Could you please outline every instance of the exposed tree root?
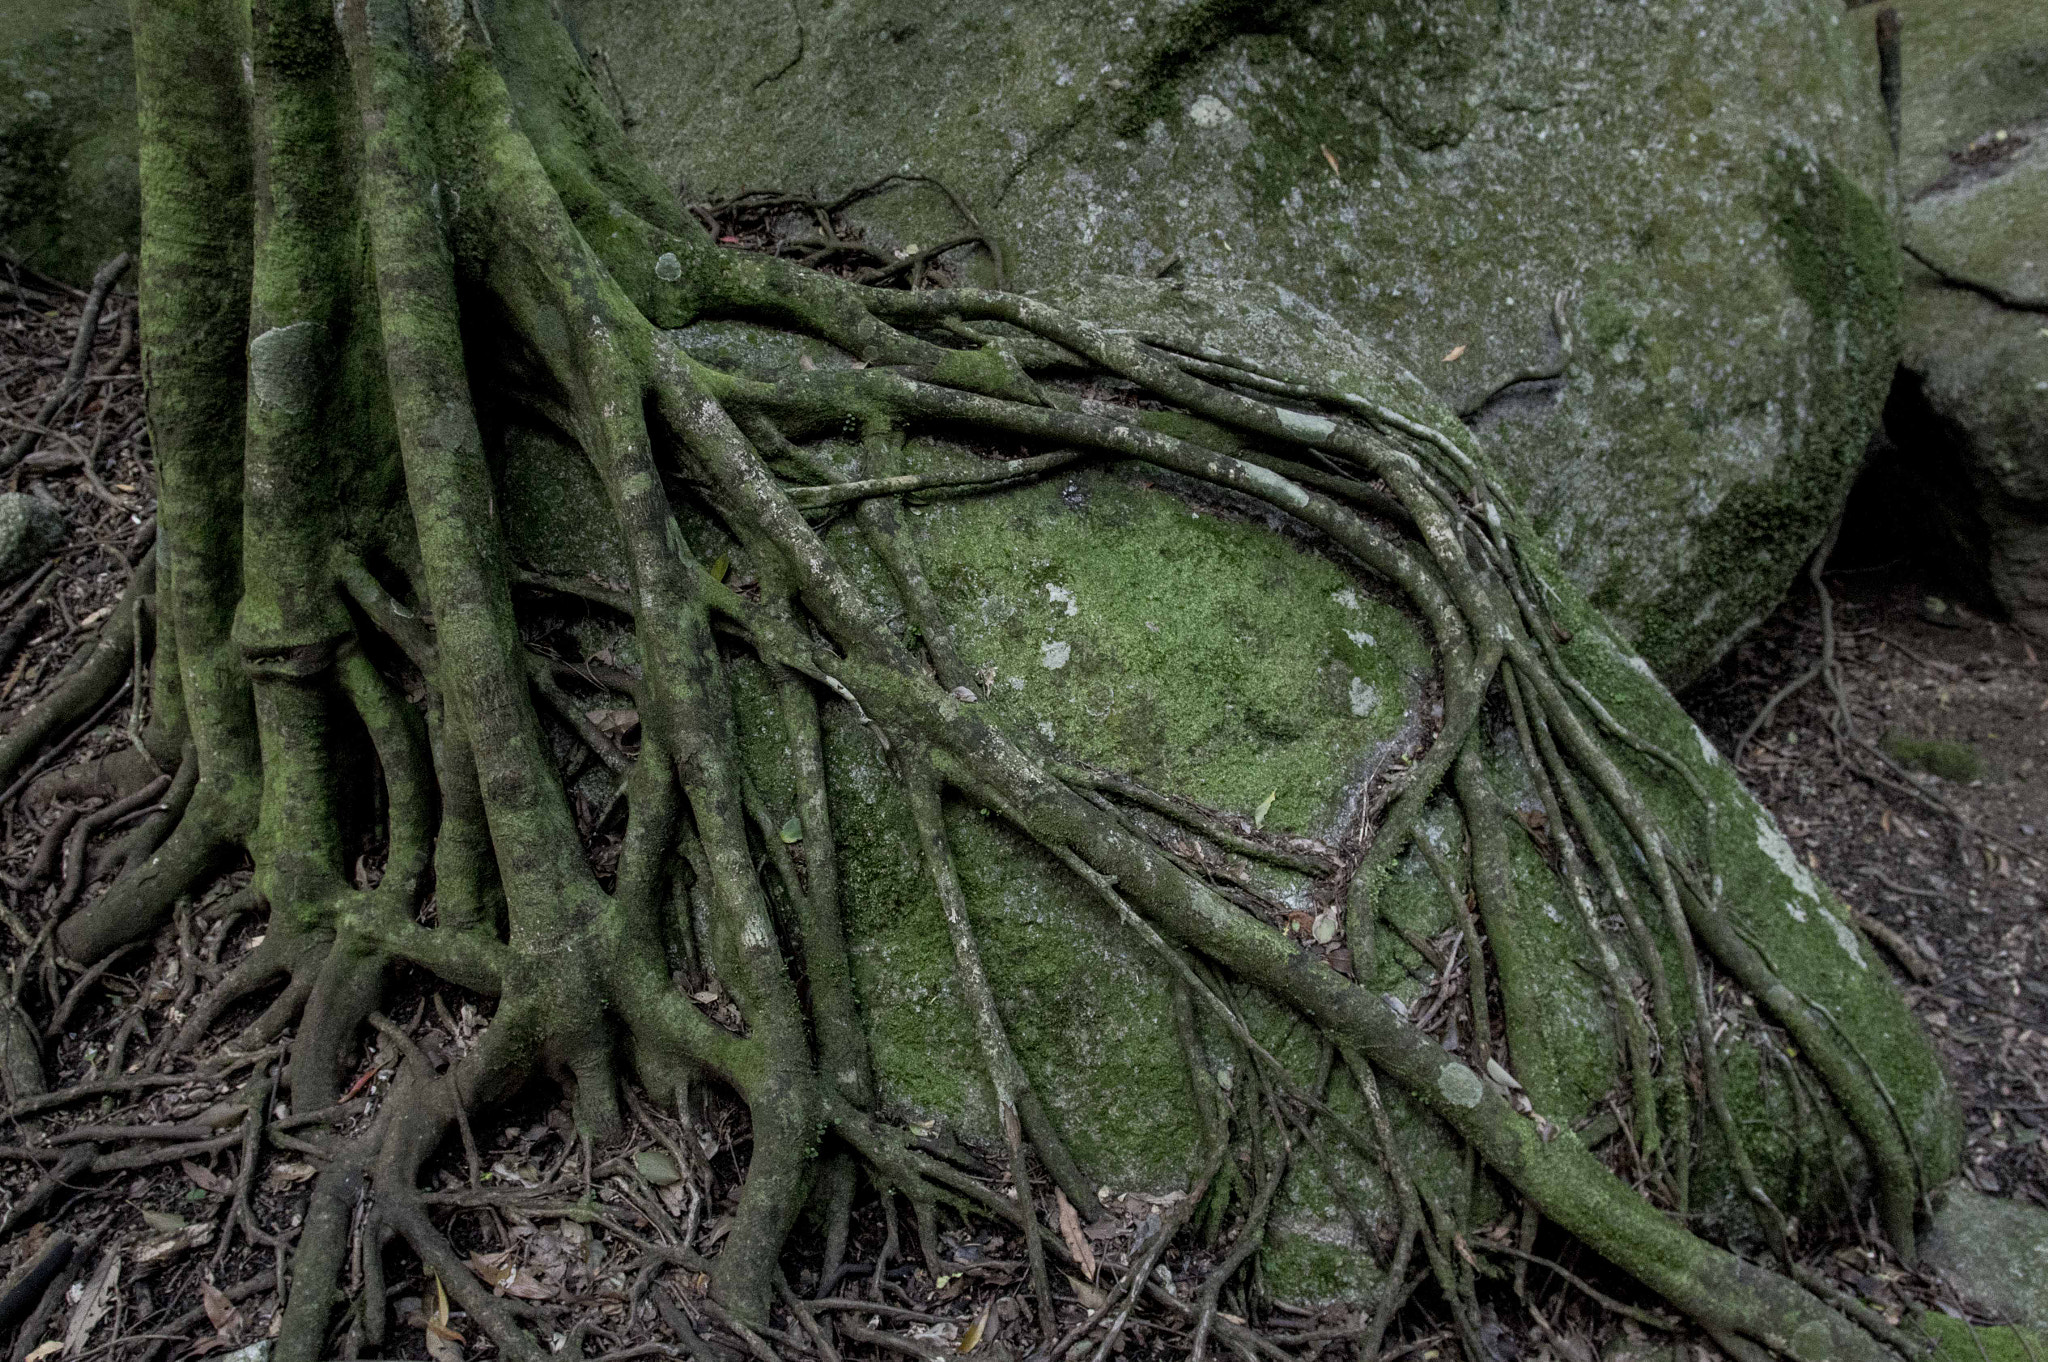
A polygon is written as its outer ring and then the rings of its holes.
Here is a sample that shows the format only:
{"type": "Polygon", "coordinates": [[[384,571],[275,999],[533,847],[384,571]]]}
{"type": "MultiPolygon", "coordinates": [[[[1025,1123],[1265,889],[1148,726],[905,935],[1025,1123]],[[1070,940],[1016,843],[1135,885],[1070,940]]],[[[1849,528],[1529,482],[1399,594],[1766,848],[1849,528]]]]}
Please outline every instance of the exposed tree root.
{"type": "MultiPolygon", "coordinates": [[[[35,946],[104,971],[122,948],[175,924],[191,1013],[160,1049],[189,1050],[263,998],[232,1044],[248,1053],[292,1034],[288,1069],[249,1082],[237,1130],[78,1165],[112,1169],[233,1145],[244,1155],[231,1223],[290,1280],[276,1357],[299,1362],[385,1342],[384,1252],[402,1241],[508,1358],[547,1357],[514,1304],[471,1273],[429,1212],[442,1204],[489,1205],[470,1119],[544,1073],[571,1085],[583,1150],[711,1082],[736,1096],[752,1120],[747,1177],[715,1259],[656,1202],[642,1252],[710,1277],[709,1317],[758,1356],[833,1355],[830,1320],[858,1178],[905,1204],[933,1261],[942,1207],[1021,1230],[1041,1332],[1056,1333],[1051,1272],[1076,1267],[1032,1181],[1038,1165],[1085,1220],[1102,1208],[1014,1051],[955,863],[942,802],[965,794],[1072,870],[1170,970],[1204,1141],[1192,1191],[1054,1355],[1084,1340],[1102,1362],[1140,1308],[1179,1321],[1196,1355],[1290,1356],[1222,1308],[1256,1258],[1286,1172],[1348,1150],[1383,1170],[1399,1208],[1382,1287],[1349,1337],[1370,1357],[1412,1291],[1417,1247],[1469,1352],[1481,1347],[1468,1206],[1441,1204],[1410,1169],[1379,1092],[1389,1082],[1464,1142],[1468,1166],[1638,1280],[1739,1356],[1875,1360],[1899,1343],[1783,1272],[1699,1240],[1543,1114],[1560,1100],[1539,1024],[1545,962],[1515,955],[1511,828],[1481,757],[1503,715],[1542,804],[1546,838],[1614,1009],[1634,1151],[1664,1207],[1686,1214],[1696,1101],[1716,1126],[1767,1244],[1787,1257],[1784,1221],[1756,1174],[1724,1093],[1707,970],[1729,971],[1786,1030],[1872,1157],[1887,1234],[1907,1259],[1926,1181],[1895,1103],[1838,1025],[1790,988],[1718,903],[1703,844],[1660,823],[1641,787],[1655,769],[1708,797],[1684,767],[1622,726],[1568,667],[1525,524],[1492,486],[1463,428],[1173,339],[1113,333],[1027,297],[965,288],[891,293],[715,246],[625,151],[567,37],[538,0],[456,9],[383,0],[288,0],[256,9],[249,106],[227,5],[144,0],[136,14],[145,143],[144,337],[162,487],[160,547],[67,683],[0,746],[10,796],[145,674],[150,764],[79,773],[66,790],[110,801],[57,822],[31,876],[60,883],[35,946]],[[1351,851],[1271,837],[1112,772],[1075,769],[989,721],[896,508],[906,496],[1023,484],[1089,459],[1134,460],[1290,517],[1401,593],[1428,630],[1444,677],[1442,719],[1351,851]],[[821,733],[829,707],[844,706],[895,767],[1006,1139],[1007,1196],[882,1120],[852,985],[821,733]],[[1371,951],[1388,872],[1414,845],[1460,906],[1471,1068],[1372,992],[1306,955],[1145,832],[1135,808],[1242,856],[1325,882],[1361,958],[1371,951]],[[631,573],[626,586],[556,579],[513,562],[496,514],[491,454],[513,425],[576,448],[599,475],[631,573]],[[664,330],[711,317],[750,320],[831,342],[857,364],[749,377],[694,362],[664,330]],[[380,1008],[399,962],[497,1001],[479,1043],[443,1070],[380,1008]],[[795,800],[775,808],[744,774],[730,674],[735,656],[764,663],[786,725],[795,800]],[[246,855],[254,877],[225,913],[268,912],[264,942],[199,993],[189,898],[246,855]],[[248,1211],[248,1179],[266,1140],[324,1161],[296,1245],[266,1233],[248,1211]],[[551,658],[524,626],[567,595],[631,625],[639,667],[551,658]],[[1220,1226],[1235,1205],[1240,1228],[1193,1299],[1162,1290],[1151,1272],[1182,1225],[1220,1226]],[[998,433],[1038,452],[957,471],[893,473],[909,435],[998,433]],[[1321,1072],[1304,1084],[1260,1045],[1242,1016],[1247,989],[1303,1018],[1317,1033],[1321,1072]],[[342,1064],[368,1026],[399,1073],[363,1131],[329,1129],[355,1096],[342,1064]],[[1211,448],[1079,395],[1074,378],[1110,379],[1221,432],[1211,448]],[[806,1203],[825,1214],[822,1299],[802,1303],[783,1280],[783,1249],[806,1203]],[[815,522],[846,510],[895,592],[889,612],[856,583],[815,522]],[[1216,1026],[1252,1088],[1226,1102],[1202,1066],[1197,1028],[1216,1026]],[[637,752],[598,729],[578,693],[630,694],[639,721],[637,752]],[[448,1140],[462,1146],[469,1190],[424,1192],[421,1171],[448,1140]],[[675,986],[676,965],[720,981],[740,1029],[675,986]],[[583,808],[566,788],[591,760],[613,779],[602,808],[583,808]],[[98,862],[90,839],[150,807],[157,811],[98,862]],[[1443,847],[1421,832],[1426,810],[1450,807],[1463,834],[1443,847]],[[1369,1122],[1339,1116],[1330,1085],[1355,1084],[1369,1122]],[[623,840],[601,870],[589,852],[624,808],[623,840]],[[685,503],[723,537],[698,544],[678,524],[685,503]],[[857,468],[817,443],[850,435],[857,468]],[[82,908],[93,864],[115,878],[82,908]],[[566,780],[553,735],[576,744],[566,780]]],[[[12,1094],[20,1114],[119,1089],[120,1078],[57,1095],[12,1094]]],[[[688,1352],[717,1356],[643,1277],[688,1352]]]]}

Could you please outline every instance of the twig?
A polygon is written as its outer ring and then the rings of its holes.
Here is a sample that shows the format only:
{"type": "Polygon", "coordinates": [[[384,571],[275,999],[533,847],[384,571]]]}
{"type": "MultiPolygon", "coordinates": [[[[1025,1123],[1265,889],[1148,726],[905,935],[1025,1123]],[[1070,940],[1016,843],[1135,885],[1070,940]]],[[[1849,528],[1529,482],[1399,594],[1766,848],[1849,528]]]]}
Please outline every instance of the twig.
{"type": "MultiPolygon", "coordinates": [[[[34,424],[46,427],[78,390],[84,378],[101,312],[107,293],[129,266],[132,257],[124,250],[97,272],[80,315],[78,335],[64,376],[56,391],[46,400],[34,424]]],[[[32,431],[23,435],[0,458],[0,472],[11,468],[35,448],[39,435],[32,431]]]]}

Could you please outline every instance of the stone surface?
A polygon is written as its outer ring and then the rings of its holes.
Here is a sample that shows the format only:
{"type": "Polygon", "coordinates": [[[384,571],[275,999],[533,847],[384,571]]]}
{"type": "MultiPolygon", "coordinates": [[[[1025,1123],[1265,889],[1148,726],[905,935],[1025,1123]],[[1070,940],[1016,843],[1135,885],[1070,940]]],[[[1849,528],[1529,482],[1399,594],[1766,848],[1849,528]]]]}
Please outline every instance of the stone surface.
{"type": "Polygon", "coordinates": [[[35,567],[62,546],[70,529],[63,516],[56,508],[34,496],[22,493],[0,494],[0,584],[10,581],[35,567]]]}
{"type": "Polygon", "coordinates": [[[2029,1204],[1988,1196],[1959,1181],[1949,1187],[1937,1206],[1934,1222],[1923,1248],[1924,1263],[1954,1284],[1969,1301],[2001,1313],[2010,1323],[2048,1332],[2048,1212],[2029,1204]]]}
{"type": "MultiPolygon", "coordinates": [[[[901,515],[990,716],[1062,760],[1092,762],[1277,830],[1329,837],[1361,790],[1414,752],[1433,667],[1422,631],[1399,598],[1267,508],[1195,488],[1155,469],[1107,464],[1006,492],[939,499],[901,515]]],[[[1089,1174],[1116,1189],[1169,1194],[1188,1178],[1198,1129],[1191,1082],[1245,1090],[1227,1042],[1204,1024],[1200,1070],[1190,1073],[1174,1030],[1167,973],[1076,878],[972,801],[951,800],[947,817],[976,935],[1015,1046],[1089,1174]]],[[[1827,1008],[1877,1063],[1927,1167],[1946,1177],[1955,1160],[1955,1118],[1939,1067],[1882,964],[1660,684],[1539,552],[1538,570],[1555,583],[1570,663],[1619,718],[1688,766],[1714,803],[1707,833],[1697,803],[1673,781],[1648,781],[1653,808],[1680,837],[1707,836],[1726,904],[1795,986],[1827,1008]]],[[[989,1140],[1000,1133],[953,974],[952,948],[886,755],[843,705],[825,706],[830,780],[856,980],[883,1097],[895,1111],[989,1140]]],[[[1597,1110],[1616,1081],[1616,1027],[1592,968],[1558,968],[1596,950],[1523,822],[1540,808],[1510,728],[1493,729],[1486,755],[1508,833],[1520,909],[1493,939],[1495,954],[1538,979],[1508,1018],[1513,1068],[1545,1113],[1567,1125],[1597,1110]]],[[[1299,297],[1269,284],[1124,280],[1059,291],[1061,302],[1114,328],[1172,332],[1448,421],[1414,378],[1299,297]]],[[[1333,1140],[1327,1162],[1303,1157],[1276,1205],[1265,1278],[1294,1300],[1355,1299],[1377,1272],[1361,1238],[1393,1223],[1379,1168],[1333,1140]]],[[[1861,1149],[1825,1106],[1795,1095],[1768,1054],[1769,1032],[1729,1015],[1729,1090],[1773,1198],[1811,1224],[1832,1214],[1840,1169],[1860,1180],[1861,1149]]],[[[580,530],[608,519],[587,459],[533,437],[504,450],[500,484],[516,557],[557,572],[624,576],[616,539],[580,530]]],[[[676,334],[699,361],[765,376],[850,363],[824,345],[726,322],[676,334]]],[[[786,736],[765,678],[736,658],[746,756],[771,810],[790,800],[786,736]]],[[[1390,1090],[1389,1109],[1417,1175],[1452,1205],[1473,1193],[1460,1156],[1431,1118],[1390,1090]]],[[[1414,851],[1382,888],[1386,921],[1441,940],[1458,910],[1414,851]]],[[[1711,1135],[1694,1166],[1693,1208],[1702,1229],[1739,1239],[1754,1223],[1711,1135]]],[[[1435,975],[1389,924],[1375,929],[1371,988],[1421,1006],[1435,975]]],[[[1305,1081],[1318,1061],[1313,1038],[1292,1018],[1253,999],[1247,1017],[1261,1040],[1305,1081]]],[[[825,541],[888,610],[884,574],[844,522],[825,541]]],[[[744,553],[681,507],[684,532],[705,559],[728,555],[735,581],[749,573],[744,553]]],[[[1282,872],[1244,866],[1252,884],[1279,903],[1313,910],[1306,884],[1282,872]]],[[[971,457],[960,449],[914,440],[901,457],[909,467],[971,457]]],[[[1455,854],[1447,808],[1427,814],[1431,838],[1455,854]]],[[[1338,1112],[1359,1118],[1357,1090],[1340,1080],[1329,1097],[1338,1112]]],[[[866,475],[856,448],[829,443],[813,448],[866,475]]]]}
{"type": "MultiPolygon", "coordinates": [[[[1359,0],[1324,5],[990,0],[936,7],[911,0],[784,0],[769,10],[697,0],[569,0],[581,37],[616,80],[640,148],[699,199],[765,184],[831,194],[899,170],[943,177],[1006,245],[1017,282],[1039,287],[1088,273],[1246,275],[1280,282],[1399,356],[1454,408],[1476,410],[1483,441],[1555,541],[1570,573],[1670,681],[1682,685],[1774,604],[1843,501],[1892,372],[1897,269],[1884,212],[1886,151],[1875,87],[1834,0],[1481,3],[1359,0]],[[1573,347],[1560,379],[1519,385],[1481,406],[1506,377],[1559,367],[1558,301],[1573,347]]],[[[960,221],[928,186],[877,198],[859,211],[901,245],[951,238],[960,221]]]]}
{"type": "Polygon", "coordinates": [[[1976,593],[2034,631],[2048,631],[2048,230],[2048,8],[2029,0],[1902,0],[1903,70],[1901,185],[1906,197],[1904,238],[1929,264],[1908,260],[1902,326],[1904,352],[1901,382],[1887,412],[1888,437],[1896,450],[1884,472],[1905,533],[1932,536],[1922,547],[1957,571],[1976,593]]]}
{"type": "Polygon", "coordinates": [[[100,265],[139,241],[139,202],[134,72],[126,6],[119,0],[0,0],[0,248],[41,272],[83,287],[100,265]]]}

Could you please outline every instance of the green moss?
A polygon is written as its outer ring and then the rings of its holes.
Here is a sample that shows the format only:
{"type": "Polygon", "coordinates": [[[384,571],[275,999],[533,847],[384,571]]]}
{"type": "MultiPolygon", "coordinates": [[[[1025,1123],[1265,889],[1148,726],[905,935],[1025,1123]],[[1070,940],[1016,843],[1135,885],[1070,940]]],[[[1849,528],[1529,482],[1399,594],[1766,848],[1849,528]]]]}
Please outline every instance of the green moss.
{"type": "Polygon", "coordinates": [[[1935,1341],[1936,1349],[1931,1355],[1932,1362],[2035,1362],[2048,1351],[2048,1335],[2012,1327],[1974,1327],[1939,1311],[1925,1311],[1916,1320],[1919,1331],[1935,1341]]]}
{"type": "Polygon", "coordinates": [[[1915,738],[1891,729],[1882,738],[1883,749],[1902,765],[1958,783],[1965,783],[1982,778],[1986,765],[1976,747],[1964,742],[1915,738]]]}
{"type": "Polygon", "coordinates": [[[0,244],[35,268],[82,287],[98,267],[122,249],[133,250],[139,238],[138,142],[134,68],[126,9],[118,0],[0,0],[0,158],[0,244]]]}
{"type": "MultiPolygon", "coordinates": [[[[1694,675],[1719,642],[1700,636],[1702,621],[1716,613],[1752,624],[1774,604],[1804,557],[1839,513],[1899,361],[1900,268],[1893,229],[1882,208],[1832,161],[1790,144],[1779,144],[1770,158],[1766,202],[1775,227],[1783,277],[1810,314],[1808,353],[1799,360],[1815,387],[1811,400],[1775,411],[1779,445],[1791,453],[1778,476],[1735,484],[1691,530],[1698,552],[1659,589],[1635,638],[1639,651],[1657,658],[1677,685],[1694,675]],[[1758,572],[1761,563],[1776,564],[1774,572],[1758,572]]],[[[1690,433],[1677,448],[1698,443],[1690,433]]]]}
{"type": "Polygon", "coordinates": [[[1091,470],[1005,496],[947,502],[906,516],[905,526],[952,621],[961,658],[984,677],[985,703],[1011,731],[1035,732],[1067,759],[1100,764],[1215,807],[1251,816],[1272,796],[1265,827],[1318,834],[1329,830],[1344,789],[1366,772],[1366,754],[1383,750],[1407,722],[1427,649],[1402,611],[1324,560],[1298,553],[1263,523],[1193,504],[1117,471],[1091,470]]]}

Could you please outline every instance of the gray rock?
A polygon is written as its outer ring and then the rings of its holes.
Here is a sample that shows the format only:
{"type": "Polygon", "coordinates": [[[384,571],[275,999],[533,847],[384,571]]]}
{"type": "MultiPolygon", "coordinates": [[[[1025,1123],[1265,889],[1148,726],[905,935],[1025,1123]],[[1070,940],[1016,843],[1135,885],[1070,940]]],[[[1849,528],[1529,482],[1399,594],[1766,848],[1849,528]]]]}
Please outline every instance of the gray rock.
{"type": "MultiPolygon", "coordinates": [[[[900,170],[942,177],[1007,246],[1015,282],[1037,288],[1092,274],[1246,276],[1280,283],[1401,358],[1455,409],[1471,412],[1493,456],[1553,538],[1571,575],[1675,685],[1694,676],[1777,600],[1845,498],[1894,368],[1897,267],[1886,207],[1887,151],[1873,68],[1859,61],[1838,4],[1804,0],[1616,5],[1600,0],[1428,4],[1407,0],[1247,5],[980,0],[936,7],[913,0],[804,0],[769,8],[687,0],[569,0],[581,36],[617,79],[640,149],[699,199],[766,184],[831,194],[900,170]],[[1492,393],[1516,373],[1557,371],[1562,375],[1492,393]],[[1555,310],[1574,344],[1565,360],[1555,310]]],[[[961,228],[943,195],[912,186],[859,210],[896,245],[945,241],[961,228]]]]}
{"type": "Polygon", "coordinates": [[[2034,631],[2048,631],[2048,233],[2048,9],[2033,0],[1974,0],[1966,5],[1907,0],[1901,4],[1904,81],[1901,183],[1906,193],[1904,240],[1923,260],[1908,261],[1905,285],[1902,382],[1887,414],[1888,437],[1898,449],[1895,494],[1912,529],[1931,533],[1930,554],[1960,570],[1979,593],[2034,631]]]}
{"type": "Polygon", "coordinates": [[[2048,1211],[2023,1203],[1988,1196],[1959,1181],[1951,1185],[1937,1209],[1932,1229],[1923,1247],[1924,1264],[1946,1276],[1969,1300],[2005,1315],[2011,1322],[2036,1329],[2048,1329],[2048,1211]]]}
{"type": "Polygon", "coordinates": [[[36,566],[63,545],[70,530],[62,514],[48,503],[27,493],[0,494],[0,584],[10,581],[36,566]]]}

